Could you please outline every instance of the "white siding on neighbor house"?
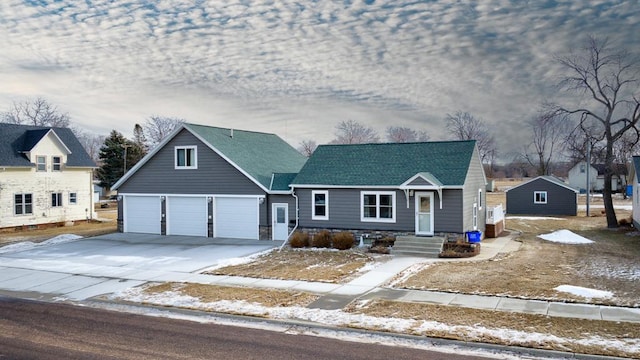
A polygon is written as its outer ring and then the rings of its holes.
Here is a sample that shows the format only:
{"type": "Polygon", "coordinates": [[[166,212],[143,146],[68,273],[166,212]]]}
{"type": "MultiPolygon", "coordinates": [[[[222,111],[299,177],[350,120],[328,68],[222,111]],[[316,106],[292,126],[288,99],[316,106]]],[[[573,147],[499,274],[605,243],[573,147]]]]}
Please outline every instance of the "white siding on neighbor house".
{"type": "MultiPolygon", "coordinates": [[[[61,172],[36,172],[36,168],[8,168],[0,169],[0,228],[80,220],[84,220],[93,216],[93,197],[92,174],[91,169],[72,169],[63,167],[61,172]],[[33,200],[33,213],[24,215],[14,215],[14,194],[32,194],[33,200]],[[62,207],[51,207],[51,193],[62,193],[62,207]],[[77,195],[77,204],[69,204],[69,194],[75,192],[77,195]]],[[[51,157],[48,156],[47,168],[51,166],[51,157]]],[[[41,153],[37,155],[47,155],[41,153]]]]}
{"type": "Polygon", "coordinates": [[[37,156],[46,156],[47,164],[47,171],[52,171],[52,156],[59,156],[62,158],[61,161],[63,167],[67,160],[67,151],[51,132],[46,137],[41,140],[28,154],[30,161],[35,164],[37,156]]]}
{"type": "MultiPolygon", "coordinates": [[[[569,170],[568,175],[568,183],[570,187],[580,190],[581,192],[586,191],[586,162],[579,162],[573,167],[569,170]],[[581,172],[581,167],[584,167],[585,172],[581,172]]],[[[598,189],[597,180],[597,170],[592,165],[589,170],[590,185],[591,191],[598,189]]],[[[600,189],[602,188],[602,184],[600,184],[600,189]]]]}

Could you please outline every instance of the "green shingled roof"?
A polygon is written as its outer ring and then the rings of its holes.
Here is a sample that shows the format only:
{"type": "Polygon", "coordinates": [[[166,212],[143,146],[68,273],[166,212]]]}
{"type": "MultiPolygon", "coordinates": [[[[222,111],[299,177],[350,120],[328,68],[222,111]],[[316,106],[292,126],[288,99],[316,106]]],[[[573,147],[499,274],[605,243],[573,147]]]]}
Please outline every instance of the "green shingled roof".
{"type": "Polygon", "coordinates": [[[475,141],[445,141],[439,142],[365,144],[345,145],[322,145],[318,147],[293,181],[291,185],[364,186],[399,186],[417,173],[428,172],[445,186],[460,186],[464,184],[475,147],[475,141]]]}
{"type": "MultiPolygon", "coordinates": [[[[231,129],[191,124],[185,124],[184,126],[219,151],[226,157],[267,189],[270,189],[273,173],[297,173],[308,159],[275,134],[263,133],[233,129],[233,136],[231,136],[231,129]]],[[[288,186],[283,189],[277,188],[273,190],[288,190],[288,186]]],[[[283,187],[278,181],[277,186],[283,187]]]]}

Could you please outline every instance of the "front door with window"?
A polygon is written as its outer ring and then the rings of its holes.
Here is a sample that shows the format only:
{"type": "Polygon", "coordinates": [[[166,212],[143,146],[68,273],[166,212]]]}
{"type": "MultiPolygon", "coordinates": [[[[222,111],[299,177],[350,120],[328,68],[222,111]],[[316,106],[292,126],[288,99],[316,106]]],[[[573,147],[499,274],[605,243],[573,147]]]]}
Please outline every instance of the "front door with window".
{"type": "Polygon", "coordinates": [[[434,235],[433,218],[433,193],[416,193],[415,198],[415,207],[416,211],[415,228],[416,235],[434,235]]]}
{"type": "Polygon", "coordinates": [[[286,240],[288,236],[288,204],[284,203],[274,203],[272,206],[272,240],[286,240]]]}

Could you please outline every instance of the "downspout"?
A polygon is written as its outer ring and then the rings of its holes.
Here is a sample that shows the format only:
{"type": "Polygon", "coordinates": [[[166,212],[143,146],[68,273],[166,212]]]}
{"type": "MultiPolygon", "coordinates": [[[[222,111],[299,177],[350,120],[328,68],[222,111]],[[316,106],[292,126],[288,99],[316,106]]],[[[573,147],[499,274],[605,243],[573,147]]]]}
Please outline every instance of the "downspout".
{"type": "Polygon", "coordinates": [[[284,247],[288,243],[291,236],[297,229],[298,228],[299,212],[299,200],[296,194],[295,195],[295,191],[292,187],[292,194],[291,194],[295,199],[295,225],[291,232],[288,234],[287,238],[283,243],[279,249],[280,252],[284,247]]]}

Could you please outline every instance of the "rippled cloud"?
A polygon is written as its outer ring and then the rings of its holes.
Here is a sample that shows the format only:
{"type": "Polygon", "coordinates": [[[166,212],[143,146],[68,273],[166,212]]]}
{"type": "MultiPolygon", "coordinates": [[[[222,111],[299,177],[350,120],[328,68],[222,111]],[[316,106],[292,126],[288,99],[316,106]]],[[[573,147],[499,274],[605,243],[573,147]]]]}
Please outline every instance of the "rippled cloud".
{"type": "MultiPolygon", "coordinates": [[[[305,137],[329,142],[335,123],[349,118],[366,123],[381,131],[391,123],[429,131],[434,139],[446,137],[442,129],[445,115],[463,109],[516,136],[520,123],[535,113],[540,102],[553,96],[558,74],[551,55],[566,52],[592,33],[637,50],[640,30],[640,9],[633,1],[524,1],[490,0],[474,2],[446,1],[245,1],[139,1],[135,0],[87,1],[3,0],[0,5],[0,109],[27,96],[43,96],[70,112],[75,122],[103,133],[114,127],[128,135],[135,123],[153,114],[181,117],[193,122],[275,132],[295,144],[305,137]]],[[[514,150],[516,146],[502,139],[503,152],[514,150]]]]}

